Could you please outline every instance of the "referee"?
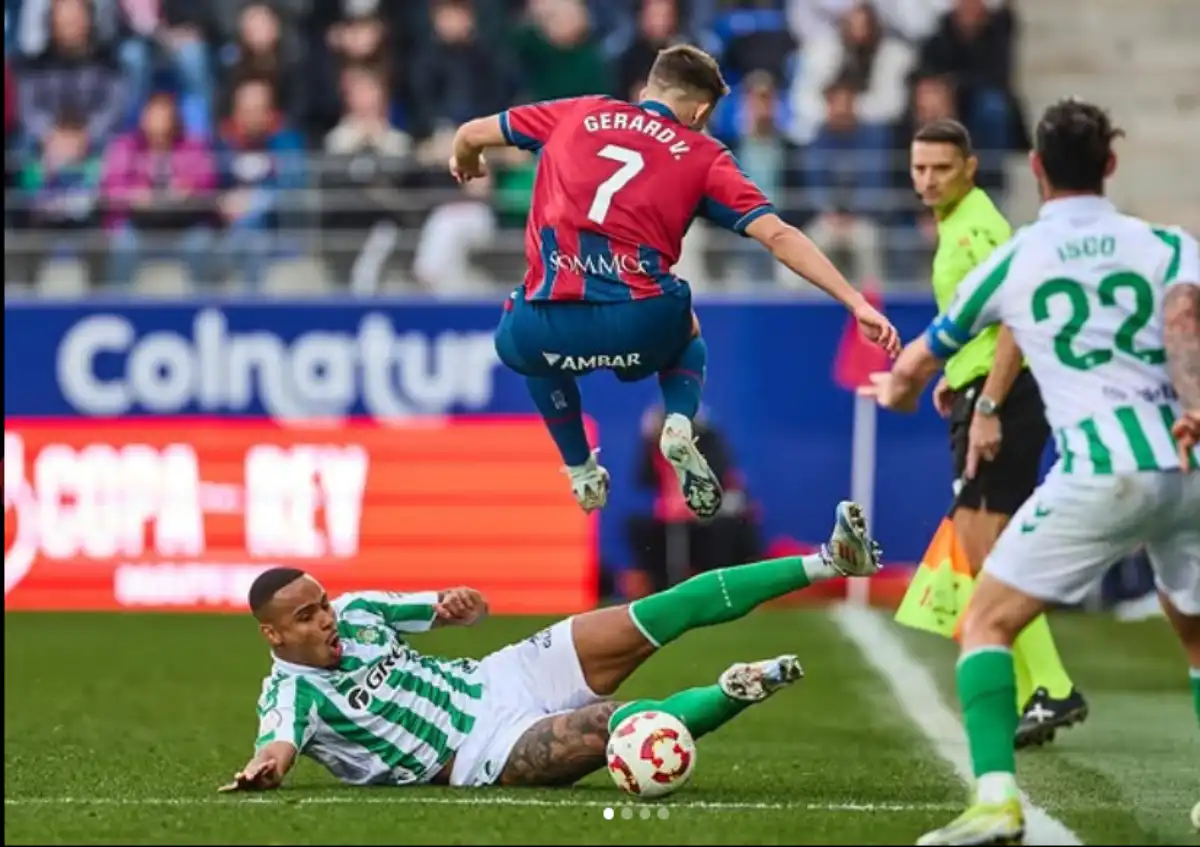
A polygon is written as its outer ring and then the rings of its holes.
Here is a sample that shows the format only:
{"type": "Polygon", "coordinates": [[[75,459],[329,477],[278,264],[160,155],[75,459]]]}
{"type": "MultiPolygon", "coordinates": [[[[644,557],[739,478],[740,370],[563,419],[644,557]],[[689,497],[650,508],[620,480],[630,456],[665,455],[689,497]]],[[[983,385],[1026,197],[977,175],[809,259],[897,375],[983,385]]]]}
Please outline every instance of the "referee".
{"type": "MultiPolygon", "coordinates": [[[[1041,458],[1051,434],[1038,387],[1008,329],[994,325],[946,362],[944,373],[933,393],[937,412],[948,419],[957,498],[951,519],[973,572],[977,575],[991,548],[1015,512],[1037,487],[1041,458]]],[[[1012,235],[1010,225],[983,190],[974,185],[978,164],[967,129],[955,120],[937,120],[918,129],[911,146],[911,173],[914,189],[937,220],[938,244],[933,263],[932,281],[939,312],[947,309],[961,280],[1012,235]]],[[[1044,615],[1030,624],[1015,642],[1013,652],[1021,717],[1014,742],[1017,748],[1052,741],[1056,730],[1086,719],[1088,706],[1064,669],[1044,615]]]]}

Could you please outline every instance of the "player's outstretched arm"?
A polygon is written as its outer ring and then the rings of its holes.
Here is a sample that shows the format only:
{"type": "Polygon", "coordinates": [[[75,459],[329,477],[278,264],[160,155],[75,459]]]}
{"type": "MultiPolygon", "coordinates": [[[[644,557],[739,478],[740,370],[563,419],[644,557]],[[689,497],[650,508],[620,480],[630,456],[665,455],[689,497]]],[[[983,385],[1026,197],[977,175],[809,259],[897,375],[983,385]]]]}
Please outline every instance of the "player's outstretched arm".
{"type": "Polygon", "coordinates": [[[870,304],[851,284],[822,251],[798,229],[786,223],[774,213],[759,215],[745,227],[745,234],[762,244],[769,250],[774,258],[794,273],[804,278],[843,304],[853,314],[868,338],[895,356],[901,348],[899,334],[889,321],[870,304]]]}
{"type": "Polygon", "coordinates": [[[925,337],[921,336],[908,344],[900,354],[891,371],[871,374],[871,383],[858,389],[859,395],[874,398],[881,407],[901,412],[914,412],[924,389],[941,368],[944,360],[935,355],[925,337]]]}
{"type": "Polygon", "coordinates": [[[295,762],[297,748],[289,742],[275,741],[263,746],[241,771],[236,774],[231,782],[220,787],[219,791],[223,792],[274,789],[280,786],[284,778],[295,762]]]}

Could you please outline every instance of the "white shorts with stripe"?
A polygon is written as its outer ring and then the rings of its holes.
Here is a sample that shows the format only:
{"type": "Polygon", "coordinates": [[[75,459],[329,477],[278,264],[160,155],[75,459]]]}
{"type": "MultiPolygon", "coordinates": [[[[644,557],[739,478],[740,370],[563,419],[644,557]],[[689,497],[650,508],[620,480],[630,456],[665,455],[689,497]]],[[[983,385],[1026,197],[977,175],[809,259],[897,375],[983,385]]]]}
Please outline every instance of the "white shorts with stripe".
{"type": "Polygon", "coordinates": [[[490,785],[498,779],[515,744],[530,727],[546,716],[572,711],[604,699],[592,692],[585,679],[573,641],[572,620],[568,618],[526,639],[500,649],[480,661],[484,690],[477,719],[465,741],[456,753],[450,781],[452,786],[471,787],[490,785]]]}
{"type": "Polygon", "coordinates": [[[1200,615],[1200,472],[1159,471],[1098,476],[1060,473],[1056,467],[1013,517],[984,564],[985,572],[1027,594],[1049,602],[1079,604],[1114,562],[1144,546],[1155,574],[1156,585],[1183,614],[1200,615]]]}

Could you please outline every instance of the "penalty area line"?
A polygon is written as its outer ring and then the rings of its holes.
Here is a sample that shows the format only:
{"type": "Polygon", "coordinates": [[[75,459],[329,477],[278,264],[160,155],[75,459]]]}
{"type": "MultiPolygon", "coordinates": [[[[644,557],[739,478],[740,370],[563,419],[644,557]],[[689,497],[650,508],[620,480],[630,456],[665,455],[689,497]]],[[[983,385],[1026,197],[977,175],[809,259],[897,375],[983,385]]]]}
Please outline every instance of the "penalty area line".
{"type": "MultiPolygon", "coordinates": [[[[831,617],[844,636],[857,647],[866,662],[888,683],[897,702],[908,719],[930,742],[938,756],[951,765],[964,784],[974,784],[973,770],[963,728],[958,716],[947,707],[930,672],[904,645],[897,634],[887,626],[881,613],[868,608],[841,604],[830,610],[831,617]]],[[[1082,845],[1080,838],[1064,824],[1022,794],[1026,820],[1026,843],[1042,845],[1082,845]]]]}
{"type": "Polygon", "coordinates": [[[669,801],[657,803],[641,803],[635,800],[617,796],[611,801],[563,799],[559,800],[502,796],[492,797],[445,797],[421,795],[395,796],[333,796],[325,797],[276,795],[270,796],[241,794],[236,796],[136,798],[96,797],[23,797],[5,798],[5,807],[36,806],[232,806],[241,804],[274,805],[282,807],[336,805],[429,805],[474,807],[583,808],[609,809],[629,805],[660,806],[674,810],[690,809],[716,811],[799,811],[859,813],[949,810],[955,807],[944,803],[927,804],[917,803],[878,804],[870,803],[802,803],[715,801],[669,801]]]}

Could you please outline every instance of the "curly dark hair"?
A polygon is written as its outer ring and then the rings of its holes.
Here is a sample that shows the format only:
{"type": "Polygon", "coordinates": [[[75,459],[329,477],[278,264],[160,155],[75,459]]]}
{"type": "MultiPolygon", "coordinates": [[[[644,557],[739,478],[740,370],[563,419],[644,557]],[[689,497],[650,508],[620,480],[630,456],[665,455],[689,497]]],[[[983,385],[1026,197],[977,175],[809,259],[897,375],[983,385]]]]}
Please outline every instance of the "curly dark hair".
{"type": "Polygon", "coordinates": [[[1066,98],[1048,107],[1037,125],[1035,147],[1041,161],[1047,179],[1054,190],[1102,193],[1114,140],[1124,135],[1123,131],[1115,126],[1107,112],[1097,105],[1075,98],[1066,98]]]}

